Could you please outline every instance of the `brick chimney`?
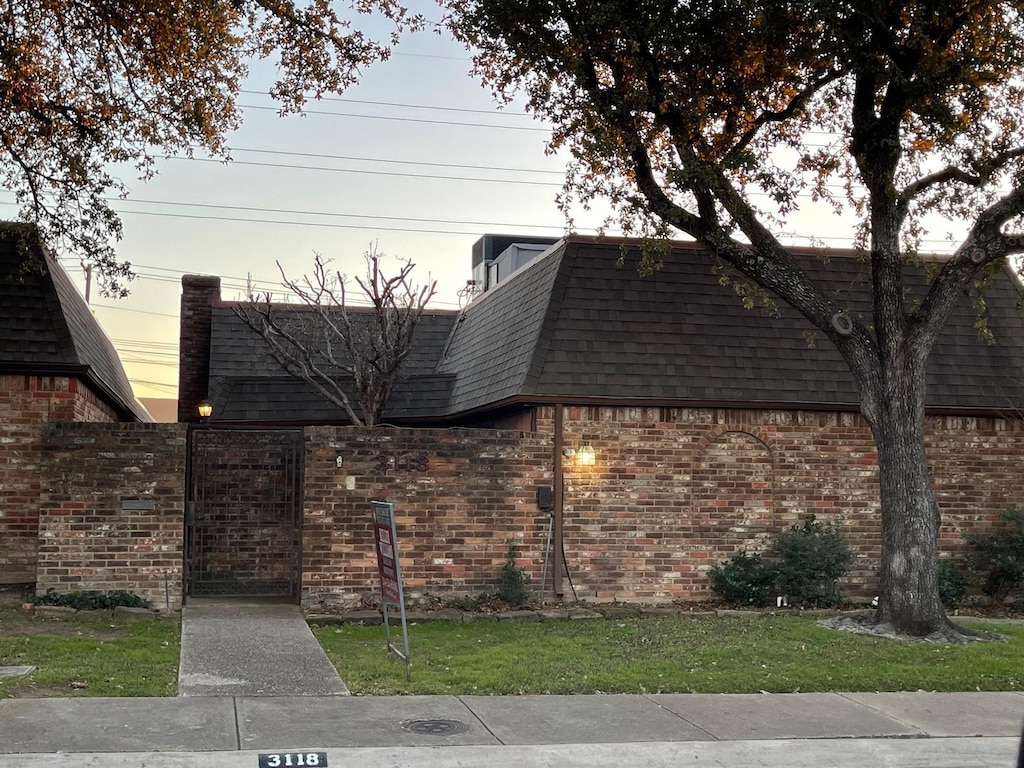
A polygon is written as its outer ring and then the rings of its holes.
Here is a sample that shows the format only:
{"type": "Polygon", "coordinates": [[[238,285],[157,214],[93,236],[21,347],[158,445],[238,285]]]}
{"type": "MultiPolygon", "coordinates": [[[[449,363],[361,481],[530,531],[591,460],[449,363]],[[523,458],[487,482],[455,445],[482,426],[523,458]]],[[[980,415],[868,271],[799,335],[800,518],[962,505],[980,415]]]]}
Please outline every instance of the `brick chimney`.
{"type": "Polygon", "coordinates": [[[219,277],[186,275],[182,277],[182,290],[180,310],[178,411],[178,422],[199,422],[198,404],[208,396],[212,306],[220,300],[221,281],[219,277]]]}

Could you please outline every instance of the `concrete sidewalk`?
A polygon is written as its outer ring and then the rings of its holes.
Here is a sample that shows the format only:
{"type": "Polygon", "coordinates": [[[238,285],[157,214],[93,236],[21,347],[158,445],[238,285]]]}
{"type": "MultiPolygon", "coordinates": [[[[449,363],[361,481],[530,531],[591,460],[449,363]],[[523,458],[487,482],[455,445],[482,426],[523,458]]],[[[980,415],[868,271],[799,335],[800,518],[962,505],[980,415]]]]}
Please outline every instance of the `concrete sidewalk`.
{"type": "Polygon", "coordinates": [[[0,764],[7,768],[56,768],[60,766],[187,768],[202,766],[257,766],[257,753],[288,751],[325,752],[332,765],[389,766],[598,766],[602,765],[859,768],[867,766],[918,766],[930,768],[1012,767],[1024,714],[1024,695],[1017,693],[921,693],[711,694],[483,697],[467,696],[350,697],[196,697],[156,699],[0,699],[0,764]]]}
{"type": "Polygon", "coordinates": [[[191,598],[182,611],[181,644],[178,696],[269,696],[292,695],[348,695],[348,690],[313,635],[298,605],[266,602],[191,598]]]}

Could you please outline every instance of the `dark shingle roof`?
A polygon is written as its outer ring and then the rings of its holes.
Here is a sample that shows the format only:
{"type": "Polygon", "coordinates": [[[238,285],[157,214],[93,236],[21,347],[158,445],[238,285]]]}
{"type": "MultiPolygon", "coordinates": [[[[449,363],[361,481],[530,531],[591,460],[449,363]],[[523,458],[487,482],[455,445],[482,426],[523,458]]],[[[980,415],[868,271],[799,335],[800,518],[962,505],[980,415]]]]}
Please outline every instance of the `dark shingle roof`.
{"type": "MultiPolygon", "coordinates": [[[[454,414],[510,398],[601,398],[727,404],[857,407],[855,383],[839,353],[821,333],[811,348],[805,335],[814,329],[792,309],[779,302],[780,317],[744,308],[732,288],[722,286],[705,251],[679,243],[657,273],[643,278],[636,270],[636,247],[620,266],[620,243],[571,238],[472,304],[454,330],[441,370],[458,374],[449,413],[454,414]]],[[[928,405],[962,410],[1024,407],[1024,383],[1020,374],[1024,360],[1024,322],[1016,308],[1018,289],[1008,274],[999,274],[987,293],[988,323],[998,341],[992,346],[980,340],[974,327],[975,313],[968,298],[961,302],[934,351],[929,369],[928,405]]],[[[865,310],[864,263],[851,256],[833,255],[826,266],[808,252],[799,257],[810,272],[839,295],[848,296],[852,311],[865,310]]],[[[923,279],[910,281],[912,289],[923,287],[923,279]]]]}
{"type": "MultiPolygon", "coordinates": [[[[235,311],[236,305],[226,304],[213,307],[210,361],[210,395],[218,421],[277,421],[346,422],[347,418],[340,407],[332,404],[305,384],[291,377],[269,354],[262,339],[248,327],[235,311]]],[[[454,376],[434,373],[438,359],[457,314],[449,311],[427,311],[421,318],[415,330],[413,346],[403,365],[402,377],[384,413],[384,420],[412,420],[437,416],[446,412],[454,376]]],[[[280,311],[309,318],[311,312],[301,305],[281,306],[280,311]]],[[[353,313],[353,321],[372,318],[369,314],[353,313]]],[[[357,411],[358,406],[350,389],[346,387],[357,411]]],[[[345,375],[338,369],[339,378],[344,387],[345,375]]]]}
{"type": "MultiPolygon", "coordinates": [[[[225,379],[217,390],[214,399],[214,412],[218,421],[294,422],[303,421],[314,423],[347,423],[348,419],[342,408],[325,399],[300,380],[287,376],[269,376],[253,378],[240,377],[225,379]]],[[[382,419],[384,423],[434,419],[446,409],[454,376],[430,375],[400,380],[386,408],[382,419]]],[[[347,391],[357,412],[359,407],[351,388],[341,384],[347,391]]]]}
{"type": "Polygon", "coordinates": [[[75,376],[83,379],[125,419],[152,422],[147,411],[136,399],[115,349],[64,270],[40,244],[35,229],[28,225],[5,223],[0,225],[0,370],[75,376]]]}
{"type": "MultiPolygon", "coordinates": [[[[620,243],[570,236],[476,300],[462,313],[428,313],[417,330],[415,350],[406,363],[406,378],[386,414],[386,420],[459,421],[497,407],[536,402],[588,400],[704,406],[858,408],[858,397],[853,377],[832,343],[819,332],[814,347],[808,344],[809,323],[780,301],[778,317],[744,307],[732,288],[722,285],[707,253],[692,244],[676,243],[661,269],[646,278],[637,272],[638,245],[626,242],[626,259],[620,243]]],[[[928,405],[965,413],[984,410],[1024,410],[1024,320],[1017,308],[1019,288],[1007,272],[996,275],[986,295],[988,324],[998,343],[990,345],[978,339],[975,311],[968,296],[958,306],[930,358],[928,405]]],[[[284,373],[263,349],[261,340],[226,305],[214,307],[211,353],[211,390],[220,420],[344,421],[339,410],[284,373]]],[[[794,254],[807,270],[856,314],[868,312],[866,263],[850,255],[830,253],[827,264],[810,251],[794,254]]],[[[923,272],[908,271],[908,301],[924,294],[923,272]]]]}
{"type": "Polygon", "coordinates": [[[451,412],[456,413],[503,400],[508,397],[529,391],[525,382],[542,340],[542,332],[552,330],[549,308],[564,287],[564,280],[559,283],[562,250],[555,248],[549,250],[472,303],[459,318],[453,329],[451,339],[438,366],[438,372],[457,374],[450,405],[451,412]]]}

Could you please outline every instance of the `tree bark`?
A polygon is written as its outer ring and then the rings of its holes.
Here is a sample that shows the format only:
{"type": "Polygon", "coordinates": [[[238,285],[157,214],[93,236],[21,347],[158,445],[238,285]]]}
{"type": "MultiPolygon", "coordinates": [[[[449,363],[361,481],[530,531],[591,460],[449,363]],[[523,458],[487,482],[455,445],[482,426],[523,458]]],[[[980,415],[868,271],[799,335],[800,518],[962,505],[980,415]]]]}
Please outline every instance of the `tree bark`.
{"type": "Polygon", "coordinates": [[[932,484],[925,451],[924,418],[924,365],[920,364],[890,371],[876,398],[869,421],[878,452],[882,531],[879,600],[875,621],[877,625],[890,625],[899,634],[919,637],[954,628],[948,620],[938,592],[938,539],[941,517],[932,484]]]}

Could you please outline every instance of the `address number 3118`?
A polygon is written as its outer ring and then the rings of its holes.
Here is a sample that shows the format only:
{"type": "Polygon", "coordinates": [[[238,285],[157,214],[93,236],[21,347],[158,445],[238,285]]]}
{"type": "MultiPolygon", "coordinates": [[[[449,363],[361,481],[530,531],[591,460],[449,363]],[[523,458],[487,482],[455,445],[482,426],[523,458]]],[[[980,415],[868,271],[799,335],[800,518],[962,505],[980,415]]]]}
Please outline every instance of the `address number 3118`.
{"type": "Polygon", "coordinates": [[[262,753],[258,755],[258,768],[328,768],[327,752],[287,752],[285,753],[262,753]]]}

